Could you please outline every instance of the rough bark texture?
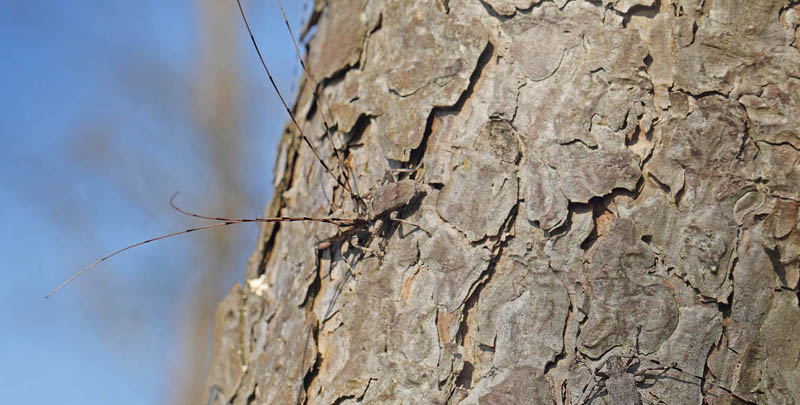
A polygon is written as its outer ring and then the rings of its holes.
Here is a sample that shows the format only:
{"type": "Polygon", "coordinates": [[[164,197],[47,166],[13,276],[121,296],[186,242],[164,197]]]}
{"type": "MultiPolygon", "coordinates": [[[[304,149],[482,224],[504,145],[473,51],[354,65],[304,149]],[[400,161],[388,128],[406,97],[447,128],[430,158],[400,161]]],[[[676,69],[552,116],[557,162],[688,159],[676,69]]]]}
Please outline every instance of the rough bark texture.
{"type": "MultiPolygon", "coordinates": [[[[309,64],[327,102],[315,104],[310,86],[304,86],[295,110],[330,164],[336,161],[322,135],[321,109],[331,120],[362,192],[377,192],[385,183],[408,177],[428,190],[399,214],[421,228],[386,220],[374,226],[375,237],[351,238],[370,247],[362,250],[345,241],[316,253],[315,247],[338,231],[330,224],[302,223],[266,226],[247,272],[247,286],[235,286],[217,311],[215,359],[207,382],[211,403],[354,403],[575,404],[592,380],[593,369],[610,356],[629,354],[638,338],[641,354],[705,378],[705,382],[673,370],[639,383],[632,394],[650,403],[684,404],[753,402],[785,405],[800,402],[800,309],[798,305],[800,169],[800,54],[798,50],[798,2],[771,0],[619,0],[613,1],[461,0],[341,0],[318,6],[309,64]]],[[[276,196],[265,215],[353,215],[352,204],[289,126],[276,167],[276,196]]],[[[601,390],[590,402],[611,404],[613,395],[601,390]]]]}

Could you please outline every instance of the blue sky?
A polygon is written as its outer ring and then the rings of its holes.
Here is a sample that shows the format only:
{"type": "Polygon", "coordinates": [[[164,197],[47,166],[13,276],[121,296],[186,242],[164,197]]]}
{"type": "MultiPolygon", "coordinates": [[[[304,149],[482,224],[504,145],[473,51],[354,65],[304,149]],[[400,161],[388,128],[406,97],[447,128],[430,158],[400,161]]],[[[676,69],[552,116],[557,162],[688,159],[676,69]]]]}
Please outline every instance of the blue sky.
{"type": "MultiPolygon", "coordinates": [[[[2,251],[0,366],[0,388],[4,402],[31,404],[167,404],[190,399],[180,378],[202,385],[212,350],[212,329],[193,330],[204,316],[196,308],[213,308],[235,282],[242,282],[248,257],[255,246],[256,227],[246,226],[183,236],[143,246],[103,263],[48,300],[42,297],[72,273],[115,249],[158,235],[204,224],[170,210],[169,197],[181,190],[180,203],[193,210],[214,215],[249,216],[261,213],[270,196],[277,139],[286,118],[260,68],[233,1],[85,1],[58,2],[34,0],[22,2],[0,1],[0,38],[4,55],[0,64],[0,170],[0,244],[2,251]],[[230,60],[215,59],[217,68],[236,72],[232,94],[233,124],[216,131],[208,130],[203,86],[208,84],[209,14],[201,5],[215,3],[214,22],[231,18],[234,35],[230,60]],[[189,351],[186,336],[193,336],[199,343],[189,351]],[[218,146],[233,144],[221,154],[218,146]]],[[[300,68],[275,3],[249,1],[244,4],[267,61],[286,96],[293,100],[300,68]]],[[[303,1],[286,2],[290,21],[299,32],[303,1]]]]}

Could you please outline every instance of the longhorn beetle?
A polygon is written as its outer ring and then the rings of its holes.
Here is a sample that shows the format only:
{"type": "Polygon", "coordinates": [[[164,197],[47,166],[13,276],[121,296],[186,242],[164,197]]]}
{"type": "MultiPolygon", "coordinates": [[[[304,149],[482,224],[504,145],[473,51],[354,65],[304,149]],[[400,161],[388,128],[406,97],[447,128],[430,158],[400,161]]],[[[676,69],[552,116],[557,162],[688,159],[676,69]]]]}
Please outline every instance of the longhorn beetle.
{"type": "Polygon", "coordinates": [[[689,377],[696,379],[698,383],[708,382],[747,404],[751,402],[727,388],[715,383],[708,381],[703,377],[695,375],[680,368],[677,361],[666,365],[639,352],[639,343],[638,338],[642,327],[637,327],[634,347],[630,355],[611,355],[592,371],[593,380],[583,388],[578,404],[583,405],[587,404],[605,391],[608,395],[610,402],[615,405],[638,405],[643,402],[637,388],[637,378],[651,377],[658,378],[670,370],[674,370],[689,377]],[[651,367],[642,367],[642,361],[647,361],[656,365],[651,367]]]}
{"type": "MultiPolygon", "coordinates": [[[[266,64],[246,16],[240,0],[236,0],[242,19],[261,64],[273,88],[290,118],[293,125],[324,169],[353,199],[357,216],[354,218],[328,217],[286,216],[263,218],[247,218],[235,219],[200,215],[180,208],[174,202],[177,193],[170,199],[170,205],[180,213],[198,218],[219,221],[211,224],[166,234],[136,243],[117,250],[93,262],[68,278],[44,297],[49,298],[77,278],[97,265],[123,252],[145,244],[172,237],[197,231],[236,224],[247,223],[306,222],[317,222],[333,224],[342,228],[340,234],[323,243],[320,247],[327,247],[334,242],[348,238],[358,232],[369,228],[378,221],[390,217],[394,218],[395,213],[425,191],[423,186],[412,180],[403,180],[389,184],[376,190],[368,201],[358,195],[355,177],[349,174],[339,151],[330,134],[331,130],[322,108],[319,109],[325,130],[324,137],[327,138],[336,156],[342,179],[328,166],[301,127],[275,82],[271,72],[266,64]]],[[[324,98],[320,97],[317,83],[313,79],[307,69],[282,5],[278,0],[279,6],[299,59],[304,74],[313,89],[315,100],[323,103],[324,98]]]]}

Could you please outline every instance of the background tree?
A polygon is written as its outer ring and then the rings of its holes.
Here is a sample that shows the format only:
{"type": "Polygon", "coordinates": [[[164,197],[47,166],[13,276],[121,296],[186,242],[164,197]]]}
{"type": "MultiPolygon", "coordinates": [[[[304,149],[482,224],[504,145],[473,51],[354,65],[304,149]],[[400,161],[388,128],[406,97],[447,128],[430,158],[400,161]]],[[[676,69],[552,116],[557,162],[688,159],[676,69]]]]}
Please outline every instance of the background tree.
{"type": "MultiPolygon", "coordinates": [[[[640,355],[682,368],[647,380],[634,394],[650,402],[699,403],[704,399],[726,402],[793,403],[800,398],[798,277],[798,250],[800,68],[797,1],[677,1],[627,0],[598,2],[559,0],[403,1],[320,1],[310,22],[316,28],[307,63],[325,102],[316,101],[310,80],[303,85],[294,111],[330,166],[336,158],[323,136],[322,116],[327,117],[361,192],[375,191],[398,179],[414,179],[427,193],[399,213],[408,224],[385,220],[370,233],[314,250],[337,232],[333,225],[308,222],[265,226],[247,272],[247,286],[235,286],[217,310],[215,356],[207,384],[210,403],[421,403],[576,403],[592,384],[594,368],[610,356],[629,353],[638,341],[640,355]]],[[[286,128],[277,163],[274,198],[264,215],[353,216],[352,199],[324,170],[290,125],[286,128]]],[[[598,404],[611,401],[602,390],[590,399],[598,404]]]]}

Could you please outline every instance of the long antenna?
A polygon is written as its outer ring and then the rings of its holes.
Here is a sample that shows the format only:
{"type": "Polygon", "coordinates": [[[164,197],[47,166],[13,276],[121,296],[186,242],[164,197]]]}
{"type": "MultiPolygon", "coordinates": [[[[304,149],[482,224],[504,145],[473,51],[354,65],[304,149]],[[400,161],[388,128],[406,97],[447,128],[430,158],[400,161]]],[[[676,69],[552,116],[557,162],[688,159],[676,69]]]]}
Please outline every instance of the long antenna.
{"type": "MultiPolygon", "coordinates": [[[[327,103],[326,99],[321,96],[319,92],[319,83],[316,79],[312,77],[306,65],[305,60],[300,50],[294,34],[283,6],[281,0],[276,0],[286,26],[295,49],[298,58],[305,76],[310,83],[314,93],[315,99],[319,101],[330,113],[331,109],[327,103]]],[[[358,194],[358,187],[355,176],[350,176],[339,151],[333,141],[329,124],[325,117],[323,108],[320,108],[320,113],[325,129],[327,137],[337,157],[341,169],[346,181],[350,182],[352,177],[352,185],[354,190],[353,197],[360,201],[362,199],[358,194]]]]}
{"type": "Polygon", "coordinates": [[[301,135],[306,144],[309,146],[316,157],[325,169],[335,180],[342,187],[353,195],[355,195],[348,183],[344,183],[337,177],[320,156],[316,149],[310,141],[296,120],[294,115],[285,100],[282,94],[276,84],[270,71],[265,62],[262,54],[247,19],[240,0],[236,0],[241,15],[253,45],[258,55],[260,62],[266,73],[273,88],[276,92],[280,100],[294,125],[301,135]]]}
{"type": "Polygon", "coordinates": [[[367,222],[366,220],[355,218],[357,219],[335,218],[289,217],[255,218],[245,219],[233,219],[218,217],[208,217],[192,213],[181,209],[176,206],[173,201],[177,194],[171,199],[170,203],[175,209],[184,214],[200,218],[218,220],[219,222],[199,227],[184,230],[163,235],[130,245],[113,252],[90,264],[73,275],[45,296],[45,298],[49,298],[81,275],[97,265],[121,253],[133,248],[149,243],[171,237],[190,233],[196,231],[242,223],[263,223],[308,221],[334,224],[338,226],[356,226],[367,222]]]}

